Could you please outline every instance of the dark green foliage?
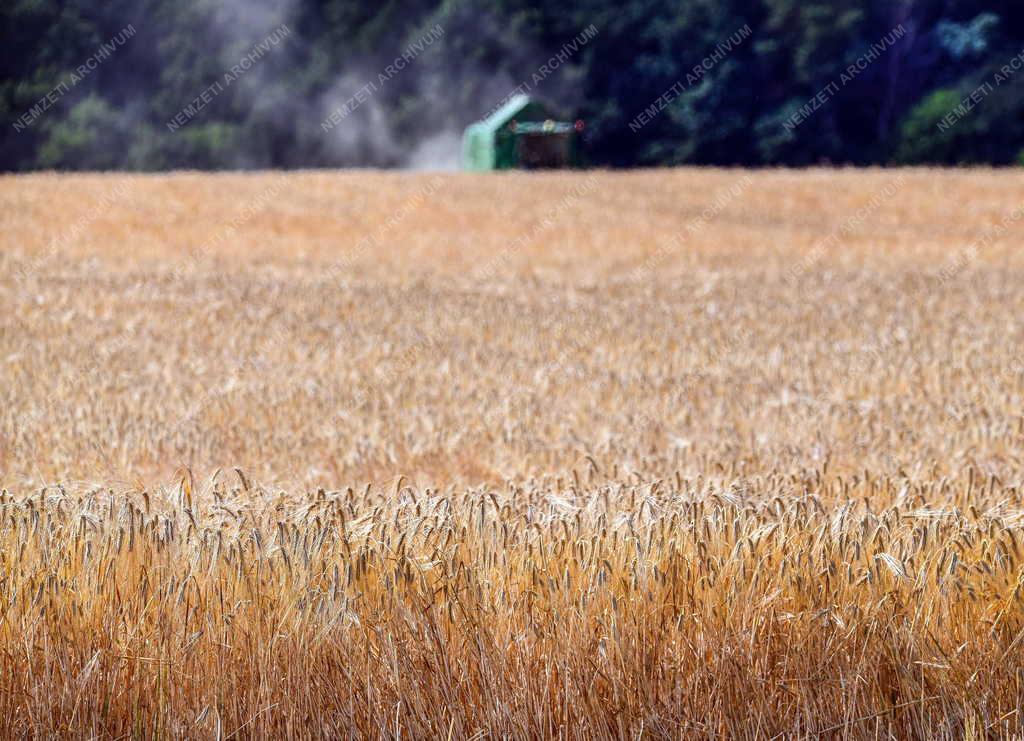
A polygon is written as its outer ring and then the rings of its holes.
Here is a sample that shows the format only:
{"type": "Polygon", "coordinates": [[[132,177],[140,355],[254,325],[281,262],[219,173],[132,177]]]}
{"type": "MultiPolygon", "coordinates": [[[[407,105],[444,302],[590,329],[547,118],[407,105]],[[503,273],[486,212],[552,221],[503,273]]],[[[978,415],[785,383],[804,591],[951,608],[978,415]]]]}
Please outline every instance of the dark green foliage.
{"type": "Polygon", "coordinates": [[[273,168],[452,164],[463,127],[491,111],[521,83],[563,117],[582,117],[588,122],[581,144],[586,161],[602,166],[649,166],[684,163],[743,165],[874,164],[879,163],[1020,164],[1024,155],[1024,56],[1024,4],[980,0],[582,0],[572,3],[531,0],[391,0],[371,4],[352,0],[106,0],[8,0],[0,8],[0,170],[67,169],[273,168]],[[282,23],[290,33],[228,86],[224,75],[282,23]],[[76,69],[130,23],[135,35],[75,84],[68,84],[76,69]],[[386,69],[431,28],[442,32],[399,72],[381,79],[386,69]],[[181,126],[168,124],[204,91],[220,82],[223,88],[181,126]],[[546,74],[537,72],[590,26],[597,32],[546,74]],[[844,73],[896,28],[900,31],[875,59],[844,80],[844,73]],[[333,126],[321,125],[368,83],[371,93],[333,126]],[[750,33],[704,69],[699,65],[744,26],[750,33]],[[65,89],[30,122],[23,116],[62,83],[65,89]],[[947,118],[973,94],[976,99],[966,114],[947,118]],[[826,101],[810,111],[809,104],[824,90],[826,101]]]}

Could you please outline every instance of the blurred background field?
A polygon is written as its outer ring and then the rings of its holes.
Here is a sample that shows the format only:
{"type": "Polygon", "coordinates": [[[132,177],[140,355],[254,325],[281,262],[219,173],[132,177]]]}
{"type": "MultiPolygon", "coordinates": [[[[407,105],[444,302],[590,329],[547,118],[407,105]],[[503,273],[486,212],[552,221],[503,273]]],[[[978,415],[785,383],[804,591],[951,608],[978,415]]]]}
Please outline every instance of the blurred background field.
{"type": "Polygon", "coordinates": [[[1021,275],[1019,203],[1024,195],[1024,178],[1011,171],[792,171],[685,170],[497,176],[348,173],[25,176],[0,179],[3,329],[0,344],[4,373],[0,466],[9,482],[41,483],[63,479],[154,483],[188,465],[198,477],[234,465],[282,485],[340,485],[404,473],[426,484],[492,482],[569,469],[586,455],[655,477],[677,470],[693,475],[723,465],[751,474],[830,466],[834,473],[864,469],[939,475],[970,465],[1002,475],[1018,470],[1021,448],[1021,275]]]}

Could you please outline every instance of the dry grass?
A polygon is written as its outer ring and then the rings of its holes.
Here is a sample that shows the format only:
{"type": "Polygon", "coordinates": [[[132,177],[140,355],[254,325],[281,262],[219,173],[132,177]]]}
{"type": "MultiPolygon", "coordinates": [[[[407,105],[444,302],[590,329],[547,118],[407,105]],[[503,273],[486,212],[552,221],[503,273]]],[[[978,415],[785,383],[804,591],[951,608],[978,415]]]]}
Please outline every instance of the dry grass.
{"type": "Polygon", "coordinates": [[[1022,279],[1024,177],[1009,171],[804,172],[674,171],[486,177],[349,174],[0,177],[0,465],[0,735],[332,736],[513,737],[834,735],[956,738],[1010,735],[1023,726],[1024,602],[1022,279]]]}

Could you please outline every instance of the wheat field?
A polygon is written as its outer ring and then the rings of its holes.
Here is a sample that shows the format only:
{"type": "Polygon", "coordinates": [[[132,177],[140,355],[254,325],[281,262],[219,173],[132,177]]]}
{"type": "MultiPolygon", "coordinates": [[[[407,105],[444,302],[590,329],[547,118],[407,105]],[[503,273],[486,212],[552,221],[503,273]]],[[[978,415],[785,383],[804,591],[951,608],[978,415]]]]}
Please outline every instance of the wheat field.
{"type": "Polygon", "coordinates": [[[1020,458],[1024,452],[1024,176],[1015,170],[678,170],[489,175],[342,172],[0,176],[0,733],[3,737],[366,738],[1008,738],[1024,730],[1024,507],[1020,458]]]}

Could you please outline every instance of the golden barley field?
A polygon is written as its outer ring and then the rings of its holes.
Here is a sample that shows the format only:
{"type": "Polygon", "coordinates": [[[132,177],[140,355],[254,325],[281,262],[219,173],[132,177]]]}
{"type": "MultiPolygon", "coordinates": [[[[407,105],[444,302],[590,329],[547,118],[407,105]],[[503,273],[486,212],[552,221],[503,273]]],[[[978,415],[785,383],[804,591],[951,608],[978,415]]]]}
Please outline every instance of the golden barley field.
{"type": "Polygon", "coordinates": [[[340,172],[0,176],[0,736],[100,738],[993,738],[1024,731],[1024,253],[1024,174],[1011,170],[678,170],[489,175],[340,172]]]}

